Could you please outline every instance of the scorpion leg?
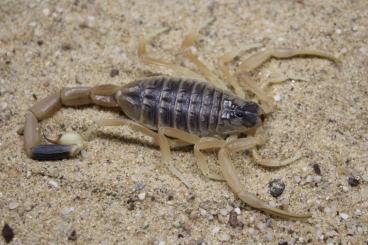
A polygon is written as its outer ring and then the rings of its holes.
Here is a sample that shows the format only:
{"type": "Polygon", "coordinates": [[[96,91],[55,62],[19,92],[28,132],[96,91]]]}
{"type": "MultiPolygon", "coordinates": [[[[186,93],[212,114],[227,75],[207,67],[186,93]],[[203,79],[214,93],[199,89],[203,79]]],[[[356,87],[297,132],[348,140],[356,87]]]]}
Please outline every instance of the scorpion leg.
{"type": "Polygon", "coordinates": [[[185,36],[183,41],[182,41],[180,53],[194,64],[195,64],[198,69],[204,76],[206,78],[211,82],[217,87],[225,90],[229,90],[228,89],[224,83],[201,61],[200,61],[198,57],[191,49],[194,45],[198,37],[200,30],[206,27],[214,21],[214,19],[210,19],[202,24],[199,28],[191,32],[185,36]]]}
{"type": "Polygon", "coordinates": [[[171,173],[184,183],[189,189],[192,186],[187,181],[183,175],[173,166],[172,161],[170,149],[170,145],[167,136],[166,138],[167,127],[163,127],[158,129],[158,140],[162,157],[162,160],[167,167],[171,172],[171,173]]]}
{"type": "Polygon", "coordinates": [[[203,175],[210,179],[217,180],[223,180],[223,178],[215,174],[210,173],[208,165],[204,155],[200,150],[204,149],[215,148],[219,148],[224,144],[224,140],[220,140],[213,138],[201,138],[195,135],[173,128],[164,127],[160,130],[167,136],[172,137],[188,143],[194,145],[194,154],[197,160],[197,164],[203,175]]]}
{"type": "MultiPolygon", "coordinates": [[[[97,119],[96,124],[100,126],[122,126],[126,125],[132,129],[142,133],[153,138],[155,145],[159,145],[158,137],[158,133],[155,132],[150,129],[139,124],[131,120],[127,119],[101,119],[103,120],[98,120],[97,119]]],[[[173,148],[178,148],[187,146],[192,144],[189,144],[180,140],[173,139],[169,139],[170,147],[173,148]]]]}
{"type": "Polygon", "coordinates": [[[92,88],[88,87],[64,88],[60,91],[49,96],[35,103],[29,110],[26,115],[24,131],[24,143],[26,152],[28,156],[36,160],[57,160],[72,157],[79,153],[83,144],[81,137],[74,133],[67,133],[61,136],[56,141],[48,140],[55,144],[41,144],[39,121],[50,117],[63,106],[78,106],[94,104],[110,107],[115,107],[117,105],[113,96],[119,87],[114,85],[100,85],[92,88]]]}
{"type": "MultiPolygon", "coordinates": [[[[272,98],[265,93],[255,82],[253,82],[249,74],[253,70],[257,68],[261,65],[267,61],[272,58],[289,58],[297,56],[314,56],[323,58],[328,59],[338,64],[340,61],[339,59],[328,53],[321,51],[316,50],[300,49],[287,49],[277,48],[275,49],[267,49],[263,51],[258,52],[246,59],[243,63],[239,68],[237,73],[240,77],[245,83],[246,89],[252,92],[261,100],[265,113],[269,113],[273,110],[274,106],[272,98]]],[[[279,82],[287,80],[287,78],[283,78],[275,82],[279,82]]]]}
{"type": "Polygon", "coordinates": [[[302,155],[299,153],[296,154],[292,157],[284,160],[266,159],[262,158],[258,153],[256,149],[252,149],[252,151],[251,151],[253,159],[255,160],[257,164],[263,166],[263,167],[276,168],[286,166],[302,158],[302,155]]]}
{"type": "Polygon", "coordinates": [[[250,206],[263,211],[267,213],[285,218],[302,220],[311,217],[308,213],[307,215],[293,214],[286,211],[275,208],[270,206],[265,202],[260,199],[253,194],[249,192],[243,190],[244,188],[241,184],[237,176],[237,173],[233,165],[230,160],[230,153],[233,153],[241,151],[252,148],[259,144],[259,140],[255,137],[249,137],[245,138],[242,138],[229,142],[219,150],[219,160],[222,173],[225,179],[232,190],[240,199],[250,206]]]}
{"type": "Polygon", "coordinates": [[[187,68],[174,64],[164,60],[152,57],[147,54],[147,48],[146,50],[147,42],[148,44],[151,40],[151,39],[160,34],[168,30],[168,28],[164,28],[162,29],[157,31],[147,36],[143,37],[139,39],[137,52],[139,58],[144,64],[159,68],[165,68],[174,71],[177,76],[191,77],[192,78],[200,79],[201,77],[196,73],[187,68]]]}
{"type": "Polygon", "coordinates": [[[238,72],[249,72],[255,69],[267,61],[272,58],[289,58],[297,56],[313,56],[328,59],[336,63],[342,62],[337,58],[330,54],[329,53],[317,50],[301,49],[276,48],[275,48],[273,49],[267,49],[263,51],[258,52],[246,59],[240,67],[238,72]]]}
{"type": "Polygon", "coordinates": [[[235,77],[231,74],[229,67],[229,64],[237,57],[247,50],[260,47],[263,45],[259,44],[252,44],[254,45],[250,45],[246,46],[239,50],[227,53],[218,58],[218,62],[219,68],[221,71],[223,75],[225,81],[229,82],[232,87],[233,87],[234,91],[239,97],[244,98],[245,98],[245,94],[242,88],[235,77]]]}

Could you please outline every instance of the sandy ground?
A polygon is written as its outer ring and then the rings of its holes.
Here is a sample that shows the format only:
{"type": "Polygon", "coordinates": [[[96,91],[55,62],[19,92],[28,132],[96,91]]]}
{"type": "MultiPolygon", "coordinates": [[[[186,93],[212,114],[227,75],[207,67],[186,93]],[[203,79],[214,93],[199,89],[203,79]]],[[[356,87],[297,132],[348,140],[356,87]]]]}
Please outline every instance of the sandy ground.
{"type": "MultiPolygon", "coordinates": [[[[9,229],[4,228],[6,223],[14,233],[13,244],[193,244],[368,244],[368,112],[368,83],[367,78],[368,56],[368,4],[367,0],[347,1],[217,1],[98,1],[94,0],[54,1],[25,1],[1,0],[0,7],[0,227],[10,241],[9,229]],[[287,60],[271,60],[253,73],[255,81],[264,82],[275,73],[293,77],[300,77],[307,81],[293,80],[273,87],[272,92],[277,101],[277,109],[264,123],[269,142],[261,148],[262,156],[276,158],[291,156],[299,150],[306,156],[290,166],[271,171],[255,165],[246,153],[234,154],[233,160],[244,188],[254,193],[272,205],[296,212],[310,212],[314,216],[303,222],[288,221],[270,216],[245,205],[231,192],[226,183],[211,181],[203,176],[196,165],[192,150],[176,151],[173,155],[176,165],[194,188],[188,189],[165,169],[159,167],[160,153],[148,138],[127,128],[100,128],[93,131],[83,155],[76,159],[52,162],[39,162],[28,159],[23,149],[22,137],[16,133],[23,124],[25,111],[37,100],[64,86],[95,85],[105,83],[124,84],[156,71],[139,63],[136,53],[138,37],[164,27],[170,27],[169,31],[155,39],[149,48],[155,55],[180,64],[191,65],[176,55],[184,34],[212,16],[217,19],[202,32],[196,48],[200,58],[216,71],[217,57],[229,51],[254,43],[260,43],[265,47],[313,48],[327,51],[339,57],[343,62],[339,67],[327,60],[315,58],[298,58],[287,60]],[[279,178],[286,186],[282,195],[276,199],[269,194],[268,182],[279,178]]],[[[96,107],[80,109],[66,108],[41,124],[46,135],[54,136],[64,131],[76,131],[84,135],[97,119],[118,117],[118,113],[96,107]]],[[[208,154],[211,170],[218,173],[216,154],[208,154]]],[[[240,64],[253,50],[240,58],[236,64],[240,64]]],[[[6,243],[1,236],[0,243],[6,243]]]]}

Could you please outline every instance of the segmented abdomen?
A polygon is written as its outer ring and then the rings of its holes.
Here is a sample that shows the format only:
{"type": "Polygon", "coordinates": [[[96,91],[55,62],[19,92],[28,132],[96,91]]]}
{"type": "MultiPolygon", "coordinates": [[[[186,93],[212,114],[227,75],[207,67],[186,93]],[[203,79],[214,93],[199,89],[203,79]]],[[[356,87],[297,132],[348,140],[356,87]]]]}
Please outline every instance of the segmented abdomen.
{"type": "Polygon", "coordinates": [[[119,95],[118,100],[125,114],[133,120],[138,122],[152,129],[156,130],[160,127],[171,127],[183,130],[197,135],[204,136],[215,133],[220,109],[223,96],[223,91],[215,88],[207,83],[194,80],[166,77],[155,77],[149,79],[139,80],[128,85],[122,89],[122,93],[119,95]]]}

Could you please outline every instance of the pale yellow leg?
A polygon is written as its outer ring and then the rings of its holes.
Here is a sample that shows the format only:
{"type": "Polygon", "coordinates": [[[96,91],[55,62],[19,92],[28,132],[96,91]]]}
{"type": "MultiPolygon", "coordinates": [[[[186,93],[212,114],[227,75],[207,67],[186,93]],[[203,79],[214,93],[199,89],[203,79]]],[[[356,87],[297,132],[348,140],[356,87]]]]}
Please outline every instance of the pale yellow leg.
{"type": "Polygon", "coordinates": [[[245,191],[238,178],[237,173],[233,165],[230,160],[230,154],[252,148],[260,143],[257,138],[253,137],[239,139],[229,142],[219,150],[219,160],[222,173],[225,179],[232,190],[240,199],[250,206],[263,211],[267,213],[271,214],[285,218],[294,219],[305,219],[311,217],[311,215],[305,215],[293,214],[286,211],[271,207],[265,202],[260,199],[255,195],[249,192],[245,191]]]}
{"type": "MultiPolygon", "coordinates": [[[[100,126],[121,126],[125,125],[128,126],[134,130],[135,130],[153,138],[155,144],[159,146],[158,139],[158,134],[155,132],[131,120],[127,119],[102,119],[104,120],[99,120],[95,122],[100,126]]],[[[169,139],[170,147],[173,148],[179,148],[187,146],[192,144],[190,144],[177,139],[169,139]]]]}
{"type": "Polygon", "coordinates": [[[249,45],[242,48],[238,50],[224,54],[223,56],[219,57],[218,62],[219,68],[221,71],[226,82],[230,83],[234,90],[237,95],[242,98],[245,98],[245,94],[243,89],[240,85],[237,80],[231,73],[229,68],[229,64],[237,57],[247,50],[253,49],[254,48],[258,48],[262,46],[261,44],[252,44],[254,45],[249,45]]]}
{"type": "Polygon", "coordinates": [[[158,132],[158,136],[161,154],[162,156],[162,160],[174,176],[175,176],[180,180],[189,188],[192,186],[189,183],[181,173],[173,166],[172,161],[171,155],[169,142],[166,136],[165,137],[167,129],[168,128],[159,128],[158,132]]]}
{"type": "Polygon", "coordinates": [[[164,28],[162,29],[157,31],[145,37],[140,38],[139,42],[138,43],[138,49],[137,51],[139,59],[145,64],[148,65],[158,68],[161,68],[168,69],[174,72],[176,77],[177,76],[181,76],[190,78],[201,79],[202,77],[198,74],[194,72],[189,69],[169,62],[164,60],[152,57],[147,54],[147,50],[146,48],[148,42],[152,41],[150,40],[163,32],[164,32],[168,30],[168,28],[164,28]]]}
{"type": "MultiPolygon", "coordinates": [[[[208,165],[204,155],[200,150],[204,149],[215,148],[220,148],[216,145],[218,145],[219,141],[225,142],[222,140],[218,140],[214,138],[201,138],[195,135],[177,129],[164,127],[160,129],[166,136],[170,137],[175,138],[188,143],[194,145],[194,154],[197,160],[197,164],[203,175],[211,179],[216,180],[223,180],[223,178],[215,174],[210,173],[208,165]]],[[[224,144],[222,142],[221,146],[224,144]]]]}
{"type": "MultiPolygon", "coordinates": [[[[261,157],[258,152],[256,148],[253,148],[251,151],[252,156],[256,163],[261,166],[265,167],[274,168],[286,166],[298,160],[303,157],[301,153],[297,152],[294,156],[283,160],[271,159],[266,159],[261,157]]],[[[259,127],[256,133],[256,137],[260,140],[258,146],[262,145],[266,142],[265,137],[263,137],[264,132],[262,127],[259,127]]]]}
{"type": "Polygon", "coordinates": [[[272,58],[289,58],[297,56],[313,56],[328,59],[336,63],[342,62],[337,58],[330,54],[326,52],[316,50],[300,49],[277,48],[272,49],[267,49],[263,51],[256,53],[245,60],[239,68],[239,72],[249,72],[257,68],[265,62],[272,58]]]}
{"type": "Polygon", "coordinates": [[[287,159],[282,160],[270,159],[265,159],[261,157],[258,153],[256,149],[252,149],[252,156],[254,160],[255,160],[257,164],[262,166],[265,167],[275,168],[280,167],[286,166],[302,158],[302,156],[299,152],[292,157],[287,159]]]}
{"type": "MultiPolygon", "coordinates": [[[[263,108],[266,114],[272,111],[274,107],[273,99],[264,92],[257,84],[253,82],[249,74],[253,70],[260,66],[265,62],[273,57],[276,58],[289,58],[297,56],[315,56],[328,59],[336,63],[340,63],[340,60],[328,53],[316,50],[298,49],[287,49],[277,48],[273,49],[267,49],[263,51],[258,52],[246,59],[239,68],[237,73],[240,77],[243,82],[246,89],[252,92],[259,98],[262,103],[262,110],[263,108]]],[[[289,78],[283,78],[276,81],[277,83],[282,82],[289,78]]]]}
{"type": "Polygon", "coordinates": [[[259,99],[261,103],[261,107],[265,114],[267,114],[273,111],[274,109],[274,105],[273,98],[270,97],[259,85],[255,83],[247,72],[243,72],[239,76],[245,89],[255,94],[258,99],[259,99]]]}
{"type": "Polygon", "coordinates": [[[184,37],[184,39],[182,42],[181,47],[181,51],[182,55],[192,62],[205,77],[208,81],[212,83],[217,87],[225,90],[229,90],[228,89],[224,83],[201,61],[200,61],[198,57],[191,49],[194,45],[198,37],[200,30],[208,26],[214,19],[210,19],[202,24],[198,29],[192,31],[184,37]]]}
{"type": "Polygon", "coordinates": [[[162,158],[164,165],[168,168],[170,172],[185,184],[190,189],[190,184],[186,181],[184,177],[172,164],[170,150],[170,145],[169,141],[165,136],[163,132],[159,129],[158,133],[155,132],[131,120],[125,119],[105,119],[103,120],[96,121],[97,124],[101,126],[120,126],[125,125],[130,127],[135,130],[152,137],[155,141],[160,147],[161,155],[162,153],[162,158]]]}

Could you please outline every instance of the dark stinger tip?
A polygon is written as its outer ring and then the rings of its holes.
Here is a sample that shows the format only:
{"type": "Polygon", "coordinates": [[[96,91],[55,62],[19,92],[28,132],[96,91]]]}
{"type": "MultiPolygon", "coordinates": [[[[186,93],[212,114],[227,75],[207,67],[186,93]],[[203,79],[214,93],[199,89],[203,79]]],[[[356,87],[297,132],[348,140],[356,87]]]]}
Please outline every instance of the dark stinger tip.
{"type": "Polygon", "coordinates": [[[60,160],[64,159],[69,158],[75,155],[75,150],[76,152],[75,146],[70,145],[52,144],[45,144],[43,145],[38,145],[32,148],[32,159],[42,161],[47,161],[60,160]]]}

